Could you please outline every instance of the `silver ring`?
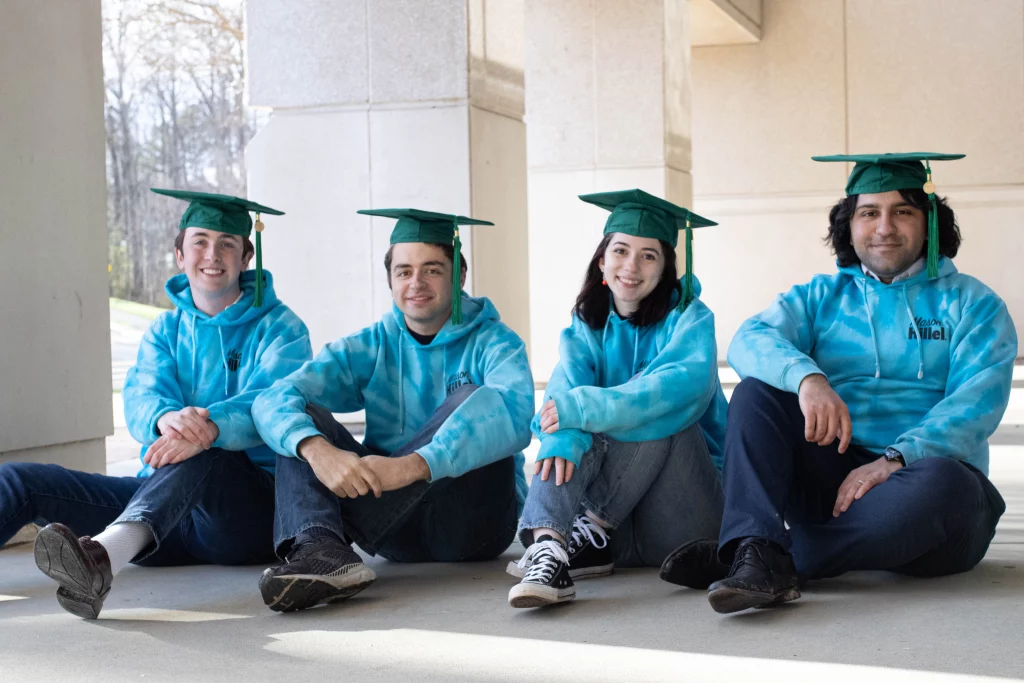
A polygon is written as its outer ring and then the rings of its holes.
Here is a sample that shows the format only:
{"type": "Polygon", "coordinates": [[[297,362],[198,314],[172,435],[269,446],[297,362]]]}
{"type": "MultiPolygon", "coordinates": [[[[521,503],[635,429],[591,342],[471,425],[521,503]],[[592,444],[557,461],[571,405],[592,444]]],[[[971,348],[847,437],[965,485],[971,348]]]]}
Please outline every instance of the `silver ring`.
{"type": "Polygon", "coordinates": [[[865,482],[862,480],[857,480],[857,483],[863,485],[865,482]]]}

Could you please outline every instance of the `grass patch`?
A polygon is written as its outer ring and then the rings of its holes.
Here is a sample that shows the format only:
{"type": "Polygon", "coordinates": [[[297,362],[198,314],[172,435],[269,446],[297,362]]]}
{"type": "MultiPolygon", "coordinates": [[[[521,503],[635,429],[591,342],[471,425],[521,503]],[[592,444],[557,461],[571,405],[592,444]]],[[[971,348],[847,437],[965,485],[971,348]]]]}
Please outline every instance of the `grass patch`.
{"type": "Polygon", "coordinates": [[[166,309],[111,297],[109,300],[111,310],[116,310],[120,312],[144,318],[150,320],[155,320],[161,313],[165,312],[166,309]]]}

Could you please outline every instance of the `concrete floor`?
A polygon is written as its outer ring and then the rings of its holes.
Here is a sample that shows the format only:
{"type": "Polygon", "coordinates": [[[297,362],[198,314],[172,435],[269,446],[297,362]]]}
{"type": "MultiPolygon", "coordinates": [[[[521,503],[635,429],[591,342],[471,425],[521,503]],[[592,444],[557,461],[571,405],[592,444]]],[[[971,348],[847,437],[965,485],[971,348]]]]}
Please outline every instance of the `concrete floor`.
{"type": "Polygon", "coordinates": [[[1010,506],[987,558],[972,573],[939,579],[919,580],[870,571],[810,584],[802,600],[783,608],[723,617],[709,609],[703,594],[659,582],[655,570],[623,570],[608,578],[579,582],[577,602],[544,610],[511,610],[505,600],[513,580],[503,573],[504,564],[522,551],[514,546],[499,560],[482,564],[402,566],[371,559],[379,578],[376,584],[349,602],[289,615],[272,614],[262,604],[255,584],[262,567],[149,569],[130,567],[117,577],[100,621],[84,622],[62,611],[54,600],[54,585],[34,568],[29,544],[0,551],[0,681],[218,681],[222,680],[471,681],[730,681],[750,676],[756,680],[959,681],[981,676],[1024,678],[1024,446],[993,448],[993,477],[1010,506]]]}

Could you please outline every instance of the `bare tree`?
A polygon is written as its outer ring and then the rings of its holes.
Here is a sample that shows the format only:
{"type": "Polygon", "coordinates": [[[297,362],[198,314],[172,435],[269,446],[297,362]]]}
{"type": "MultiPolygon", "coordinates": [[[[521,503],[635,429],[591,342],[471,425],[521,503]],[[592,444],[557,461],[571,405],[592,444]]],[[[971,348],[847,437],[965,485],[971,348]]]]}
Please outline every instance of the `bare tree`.
{"type": "Polygon", "coordinates": [[[175,270],[170,250],[182,206],[150,194],[148,187],[168,187],[245,195],[244,149],[254,133],[254,122],[244,104],[244,54],[243,7],[240,0],[104,0],[104,49],[112,295],[147,303],[166,304],[162,284],[175,270]]]}

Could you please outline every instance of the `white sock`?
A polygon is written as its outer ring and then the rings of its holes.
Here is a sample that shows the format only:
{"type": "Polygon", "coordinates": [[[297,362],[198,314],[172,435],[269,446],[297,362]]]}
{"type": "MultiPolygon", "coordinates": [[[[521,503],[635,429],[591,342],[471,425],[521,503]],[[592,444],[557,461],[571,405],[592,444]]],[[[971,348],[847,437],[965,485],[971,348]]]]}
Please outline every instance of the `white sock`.
{"type": "Polygon", "coordinates": [[[112,575],[118,574],[137,555],[155,540],[149,526],[139,522],[125,522],[110,526],[92,539],[102,544],[107,553],[110,561],[112,575]]]}

